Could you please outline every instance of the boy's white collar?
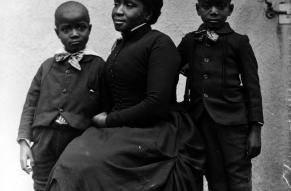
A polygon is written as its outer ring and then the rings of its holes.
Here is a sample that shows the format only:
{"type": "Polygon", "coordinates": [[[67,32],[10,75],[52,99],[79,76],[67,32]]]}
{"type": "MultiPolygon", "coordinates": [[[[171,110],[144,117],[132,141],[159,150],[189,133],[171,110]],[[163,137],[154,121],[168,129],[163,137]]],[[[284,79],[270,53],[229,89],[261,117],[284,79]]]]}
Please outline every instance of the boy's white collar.
{"type": "MultiPolygon", "coordinates": [[[[77,52],[81,52],[85,55],[91,55],[98,56],[98,54],[94,51],[91,49],[86,47],[85,49],[84,49],[77,52]]],[[[70,53],[65,50],[64,47],[59,49],[55,52],[55,55],[62,54],[76,54],[74,53],[70,53]]]]}

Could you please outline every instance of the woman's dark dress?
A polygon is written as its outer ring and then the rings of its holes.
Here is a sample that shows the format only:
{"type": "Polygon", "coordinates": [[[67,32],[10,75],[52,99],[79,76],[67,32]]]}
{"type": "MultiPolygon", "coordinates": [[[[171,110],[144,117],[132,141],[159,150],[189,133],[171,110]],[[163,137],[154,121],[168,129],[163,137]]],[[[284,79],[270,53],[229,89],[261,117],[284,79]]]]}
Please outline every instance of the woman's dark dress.
{"type": "Polygon", "coordinates": [[[50,180],[48,184],[48,190],[75,191],[150,191],[156,190],[163,191],[196,191],[196,175],[202,171],[204,159],[203,154],[203,145],[190,119],[186,114],[177,112],[170,112],[170,106],[175,100],[175,88],[177,80],[179,64],[180,60],[175,46],[169,37],[159,31],[151,30],[149,25],[145,25],[118,41],[107,61],[105,68],[105,77],[108,90],[107,102],[112,104],[106,122],[108,128],[102,128],[92,127],[85,131],[82,136],[78,137],[70,143],[60,158],[51,174],[50,180]]]}

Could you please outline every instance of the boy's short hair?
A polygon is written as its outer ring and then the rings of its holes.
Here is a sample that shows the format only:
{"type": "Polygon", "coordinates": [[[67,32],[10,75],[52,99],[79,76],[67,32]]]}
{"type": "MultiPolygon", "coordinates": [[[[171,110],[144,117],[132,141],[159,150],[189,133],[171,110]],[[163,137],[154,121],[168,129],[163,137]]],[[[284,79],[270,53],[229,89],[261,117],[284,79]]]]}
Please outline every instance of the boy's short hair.
{"type": "Polygon", "coordinates": [[[152,11],[152,16],[150,20],[148,22],[149,24],[153,24],[156,23],[161,13],[161,9],[163,6],[163,0],[139,0],[151,13],[152,11]]]}
{"type": "Polygon", "coordinates": [[[84,20],[89,23],[90,23],[90,18],[88,9],[81,3],[76,1],[67,1],[63,3],[58,6],[55,12],[55,26],[58,26],[58,18],[66,9],[77,8],[82,9],[83,12],[84,10],[84,20]]]}

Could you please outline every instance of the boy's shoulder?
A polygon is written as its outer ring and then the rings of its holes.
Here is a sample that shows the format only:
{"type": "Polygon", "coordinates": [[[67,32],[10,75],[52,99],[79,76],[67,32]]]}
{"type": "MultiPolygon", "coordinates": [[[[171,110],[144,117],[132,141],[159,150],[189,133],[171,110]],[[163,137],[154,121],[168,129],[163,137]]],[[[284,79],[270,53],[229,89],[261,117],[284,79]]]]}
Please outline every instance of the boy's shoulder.
{"type": "Polygon", "coordinates": [[[243,42],[248,42],[249,40],[249,39],[248,35],[239,33],[235,31],[234,31],[228,35],[226,36],[230,39],[229,40],[236,42],[234,43],[243,42]]]}
{"type": "Polygon", "coordinates": [[[48,58],[44,61],[42,63],[40,67],[43,69],[41,70],[49,70],[49,69],[53,64],[55,62],[55,58],[54,57],[50,57],[48,58]]]}
{"type": "Polygon", "coordinates": [[[197,30],[190,32],[185,34],[183,38],[185,40],[190,40],[194,39],[196,34],[197,30]]]}
{"type": "MultiPolygon", "coordinates": [[[[103,68],[105,61],[100,56],[96,55],[84,55],[84,56],[81,62],[85,62],[89,63],[94,67],[103,68]]],[[[56,61],[54,56],[48,58],[44,61],[42,63],[40,67],[42,71],[42,73],[46,74],[48,70],[49,71],[52,66],[56,61]]]]}
{"type": "MultiPolygon", "coordinates": [[[[228,24],[230,23],[226,23],[223,27],[219,29],[215,32],[219,35],[217,36],[223,36],[227,38],[229,42],[239,43],[239,45],[242,41],[242,43],[250,41],[247,35],[241,34],[232,29],[232,27],[228,24]]],[[[199,39],[199,36],[203,35],[203,33],[206,33],[207,29],[206,29],[204,24],[203,24],[199,26],[197,30],[187,33],[186,34],[183,38],[184,41],[189,41],[193,42],[195,39],[199,39]],[[203,32],[204,31],[206,32],[203,32]]]]}
{"type": "Polygon", "coordinates": [[[87,61],[94,63],[100,63],[98,62],[102,63],[105,61],[102,59],[103,58],[97,55],[93,55],[89,54],[91,55],[84,55],[83,59],[82,60],[86,62],[89,62],[87,61]]]}
{"type": "Polygon", "coordinates": [[[101,57],[97,55],[84,55],[83,60],[82,58],[81,62],[89,63],[93,66],[97,67],[101,67],[102,68],[104,66],[105,62],[102,57],[101,57]]]}
{"type": "Polygon", "coordinates": [[[55,60],[55,58],[54,57],[50,57],[46,59],[42,62],[42,65],[47,65],[52,64],[55,60]]]}

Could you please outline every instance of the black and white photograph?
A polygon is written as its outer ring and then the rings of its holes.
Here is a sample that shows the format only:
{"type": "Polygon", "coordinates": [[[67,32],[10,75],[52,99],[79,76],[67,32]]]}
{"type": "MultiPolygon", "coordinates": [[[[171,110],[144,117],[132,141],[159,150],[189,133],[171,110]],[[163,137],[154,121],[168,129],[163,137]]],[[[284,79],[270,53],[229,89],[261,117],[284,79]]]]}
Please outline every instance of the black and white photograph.
{"type": "Polygon", "coordinates": [[[291,0],[12,0],[6,1],[2,0],[0,16],[0,67],[0,151],[0,191],[217,191],[291,191],[291,0]]]}

